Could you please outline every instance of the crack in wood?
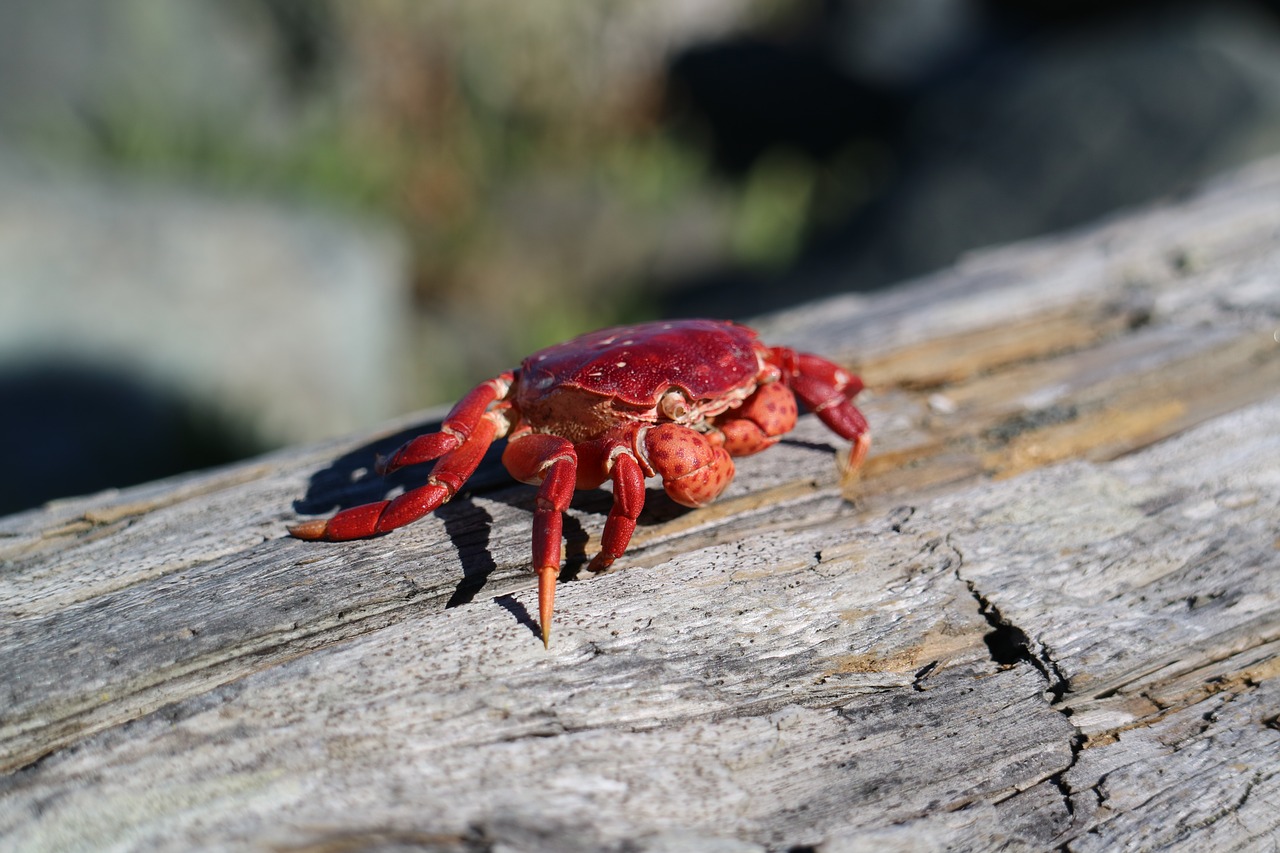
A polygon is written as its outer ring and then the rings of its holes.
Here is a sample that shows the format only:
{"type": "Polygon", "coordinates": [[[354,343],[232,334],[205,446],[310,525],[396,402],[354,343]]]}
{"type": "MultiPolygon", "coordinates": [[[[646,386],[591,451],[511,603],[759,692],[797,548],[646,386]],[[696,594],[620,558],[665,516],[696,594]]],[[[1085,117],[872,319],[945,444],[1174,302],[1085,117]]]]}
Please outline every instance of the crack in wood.
{"type": "Polygon", "coordinates": [[[1039,673],[1046,685],[1047,704],[1059,712],[1072,727],[1073,734],[1068,738],[1069,758],[1065,764],[1044,778],[1058,793],[1068,816],[1074,817],[1076,809],[1073,800],[1075,793],[1067,779],[1068,775],[1078,764],[1087,740],[1086,735],[1071,720],[1074,711],[1062,702],[1069,690],[1069,681],[1043,642],[1036,642],[1036,651],[1032,650],[1033,642],[1027,632],[1003,615],[998,607],[979,587],[976,581],[963,577],[964,556],[948,538],[948,543],[957,556],[957,562],[953,569],[956,579],[965,585],[978,606],[978,612],[992,629],[983,637],[993,662],[1006,668],[1020,664],[1029,665],[1039,673]]]}

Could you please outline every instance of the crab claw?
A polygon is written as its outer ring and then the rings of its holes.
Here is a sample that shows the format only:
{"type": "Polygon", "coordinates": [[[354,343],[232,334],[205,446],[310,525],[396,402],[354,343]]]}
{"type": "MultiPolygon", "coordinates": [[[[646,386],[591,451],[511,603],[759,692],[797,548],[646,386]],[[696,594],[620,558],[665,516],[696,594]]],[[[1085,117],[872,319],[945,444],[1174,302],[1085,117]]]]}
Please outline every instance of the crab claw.
{"type": "Polygon", "coordinates": [[[745,456],[754,454],[766,449],[776,443],[782,435],[794,429],[798,415],[795,396],[783,382],[771,382],[760,386],[739,408],[725,413],[717,423],[724,437],[724,447],[731,456],[745,456]]]}
{"type": "Polygon", "coordinates": [[[688,507],[701,507],[715,500],[732,481],[735,471],[733,461],[723,447],[703,434],[681,425],[667,423],[649,429],[644,436],[644,454],[652,470],[662,476],[665,491],[675,502],[688,507]]]}

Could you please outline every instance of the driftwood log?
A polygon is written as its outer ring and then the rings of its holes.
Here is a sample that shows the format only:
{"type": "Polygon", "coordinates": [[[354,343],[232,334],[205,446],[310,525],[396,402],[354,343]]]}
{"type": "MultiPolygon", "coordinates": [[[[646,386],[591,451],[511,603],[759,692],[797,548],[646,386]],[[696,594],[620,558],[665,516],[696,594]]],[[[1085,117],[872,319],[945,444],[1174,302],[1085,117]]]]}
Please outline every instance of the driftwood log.
{"type": "Polygon", "coordinates": [[[526,570],[534,489],[513,484],[490,458],[464,494],[430,518],[382,538],[337,545],[287,539],[286,523],[383,496],[415,476],[372,477],[373,455],[430,426],[434,412],[364,435],[126,490],[71,500],[0,520],[0,847],[16,850],[162,849],[667,851],[1065,849],[1280,849],[1280,160],[1241,171],[1194,195],[1077,232],[978,254],[946,271],[884,295],[842,297],[760,321],[767,339],[831,355],[863,373],[875,442],[861,478],[837,482],[838,442],[809,416],[783,445],[741,462],[732,491],[708,509],[684,512],[653,492],[630,553],[607,575],[585,572],[610,502],[606,492],[579,494],[565,524],[568,558],[550,651],[536,637],[534,579],[526,570]]]}

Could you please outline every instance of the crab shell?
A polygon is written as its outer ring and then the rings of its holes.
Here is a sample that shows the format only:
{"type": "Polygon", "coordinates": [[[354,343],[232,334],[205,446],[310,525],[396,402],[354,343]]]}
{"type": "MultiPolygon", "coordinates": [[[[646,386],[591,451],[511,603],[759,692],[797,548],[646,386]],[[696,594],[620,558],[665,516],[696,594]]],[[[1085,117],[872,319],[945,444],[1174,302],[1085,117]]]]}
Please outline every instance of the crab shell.
{"type": "Polygon", "coordinates": [[[723,321],[690,320],[681,322],[651,323],[598,331],[533,353],[522,362],[515,394],[515,408],[534,429],[562,436],[576,443],[597,438],[630,420],[653,423],[663,420],[704,429],[711,418],[741,404],[761,382],[777,379],[780,371],[768,362],[769,353],[750,328],[723,321]]]}

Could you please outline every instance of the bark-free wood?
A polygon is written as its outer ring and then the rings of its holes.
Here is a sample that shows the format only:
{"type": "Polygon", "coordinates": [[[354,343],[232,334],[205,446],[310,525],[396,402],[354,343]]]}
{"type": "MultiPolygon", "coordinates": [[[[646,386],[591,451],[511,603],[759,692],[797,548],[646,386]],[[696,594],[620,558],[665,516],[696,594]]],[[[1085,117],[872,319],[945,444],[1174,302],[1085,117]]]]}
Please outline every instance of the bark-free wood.
{"type": "Polygon", "coordinates": [[[970,849],[1276,849],[1280,842],[1280,161],[1234,175],[1194,197],[1071,234],[982,254],[894,293],[808,305],[760,323],[768,338],[843,359],[864,373],[875,444],[861,479],[837,482],[834,438],[810,417],[782,446],[739,463],[739,478],[717,505],[689,513],[652,494],[630,553],[606,576],[585,573],[610,502],[606,493],[580,494],[565,523],[568,560],[550,652],[536,637],[534,583],[526,568],[533,489],[511,484],[491,458],[461,497],[424,521],[380,539],[332,545],[286,539],[286,522],[379,497],[419,476],[369,477],[373,454],[430,425],[425,415],[349,441],[295,449],[229,468],[67,502],[0,520],[0,837],[10,849],[372,848],[553,850],[970,849]]]}

